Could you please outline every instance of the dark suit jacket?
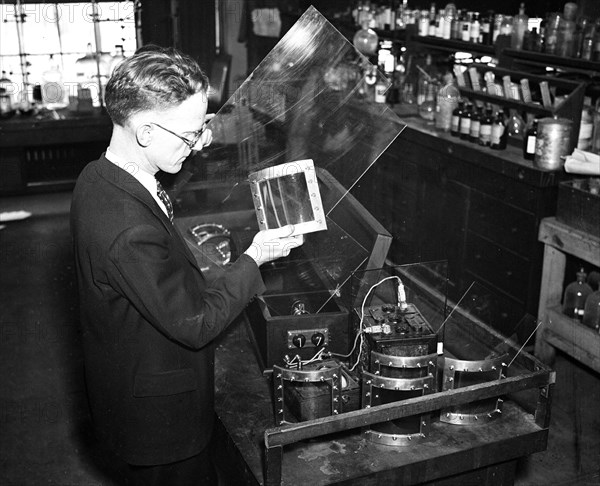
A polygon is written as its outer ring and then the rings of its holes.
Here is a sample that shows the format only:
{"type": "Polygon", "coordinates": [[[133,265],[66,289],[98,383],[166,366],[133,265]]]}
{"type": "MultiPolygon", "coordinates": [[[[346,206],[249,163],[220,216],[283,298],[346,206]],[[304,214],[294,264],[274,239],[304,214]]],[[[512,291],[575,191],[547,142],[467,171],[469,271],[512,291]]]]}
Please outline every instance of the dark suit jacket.
{"type": "Polygon", "coordinates": [[[151,465],[172,462],[192,456],[204,448],[210,435],[213,420],[214,356],[211,342],[244,308],[254,295],[265,291],[257,264],[244,254],[220,277],[208,287],[186,243],[145,188],[127,172],[114,165],[104,157],[85,166],[76,184],[71,207],[71,223],[80,298],[86,380],[93,421],[98,435],[124,460],[134,465],[151,465]]]}

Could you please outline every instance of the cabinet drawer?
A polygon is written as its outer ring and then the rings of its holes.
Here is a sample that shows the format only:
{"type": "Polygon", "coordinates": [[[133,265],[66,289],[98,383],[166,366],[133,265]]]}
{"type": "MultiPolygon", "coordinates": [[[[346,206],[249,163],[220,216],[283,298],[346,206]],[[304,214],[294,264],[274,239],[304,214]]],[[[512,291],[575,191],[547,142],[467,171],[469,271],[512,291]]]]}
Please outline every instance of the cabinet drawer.
{"type": "Polygon", "coordinates": [[[528,285],[529,261],[517,255],[510,251],[469,232],[467,237],[466,254],[466,270],[483,279],[495,285],[508,294],[522,302],[526,301],[528,285]]]}
{"type": "Polygon", "coordinates": [[[500,201],[489,197],[477,191],[471,191],[471,203],[469,213],[469,230],[496,242],[500,245],[507,248],[528,258],[532,242],[536,241],[535,215],[504,204],[500,201]]]}

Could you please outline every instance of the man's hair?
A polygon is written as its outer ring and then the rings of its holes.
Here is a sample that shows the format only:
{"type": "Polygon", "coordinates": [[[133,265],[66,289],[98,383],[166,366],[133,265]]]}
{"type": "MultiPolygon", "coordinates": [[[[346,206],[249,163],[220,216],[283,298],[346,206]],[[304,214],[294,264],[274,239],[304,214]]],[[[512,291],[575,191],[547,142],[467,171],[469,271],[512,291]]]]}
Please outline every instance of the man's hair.
{"type": "Polygon", "coordinates": [[[178,105],[193,95],[201,92],[208,93],[208,79],[195,60],[173,48],[166,48],[150,45],[138,49],[132,56],[125,59],[119,64],[108,81],[105,92],[105,103],[107,111],[114,124],[123,126],[131,116],[137,113],[150,110],[165,110],[178,105]]]}

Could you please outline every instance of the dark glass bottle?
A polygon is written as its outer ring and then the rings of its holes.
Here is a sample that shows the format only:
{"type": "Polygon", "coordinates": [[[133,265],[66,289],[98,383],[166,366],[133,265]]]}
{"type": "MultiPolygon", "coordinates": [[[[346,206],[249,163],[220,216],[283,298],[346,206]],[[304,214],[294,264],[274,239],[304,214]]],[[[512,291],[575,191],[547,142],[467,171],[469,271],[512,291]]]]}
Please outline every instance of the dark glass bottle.
{"type": "Polygon", "coordinates": [[[600,290],[596,290],[589,295],[586,299],[585,305],[584,307],[583,324],[593,329],[600,333],[600,290]]]}
{"type": "Polygon", "coordinates": [[[464,101],[460,100],[457,107],[453,110],[452,114],[451,129],[451,135],[457,137],[459,136],[460,120],[464,107],[464,101]]]}
{"type": "Polygon", "coordinates": [[[507,135],[506,118],[503,111],[498,111],[495,115],[493,120],[492,127],[491,139],[490,148],[497,150],[503,150],[506,148],[507,140],[507,135]]]}
{"type": "Polygon", "coordinates": [[[592,293],[592,289],[586,282],[586,273],[582,267],[579,272],[577,272],[575,281],[570,283],[565,289],[563,303],[563,313],[569,317],[582,320],[584,316],[585,303],[588,296],[592,293]]]}
{"type": "Polygon", "coordinates": [[[478,143],[479,139],[481,118],[482,118],[482,107],[474,107],[472,116],[469,136],[469,140],[474,143],[478,143]]]}
{"type": "Polygon", "coordinates": [[[472,104],[468,102],[463,110],[462,114],[460,118],[459,135],[461,139],[468,140],[469,138],[471,124],[472,114],[472,104]]]}
{"type": "Polygon", "coordinates": [[[523,141],[523,155],[525,159],[529,160],[533,160],[535,155],[535,147],[537,135],[538,119],[536,118],[527,129],[524,136],[523,141]]]}
{"type": "Polygon", "coordinates": [[[484,113],[481,117],[480,122],[479,139],[478,141],[479,145],[486,146],[490,146],[491,142],[492,126],[493,121],[492,108],[487,107],[484,113]]]}

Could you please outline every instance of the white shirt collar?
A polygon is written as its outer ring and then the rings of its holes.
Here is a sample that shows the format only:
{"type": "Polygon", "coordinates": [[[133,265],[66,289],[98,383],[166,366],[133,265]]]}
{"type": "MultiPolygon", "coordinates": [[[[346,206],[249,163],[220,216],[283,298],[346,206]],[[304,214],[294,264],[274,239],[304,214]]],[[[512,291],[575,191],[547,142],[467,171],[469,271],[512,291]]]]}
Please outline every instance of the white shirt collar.
{"type": "Polygon", "coordinates": [[[151,195],[166,215],[168,215],[167,209],[158,196],[157,191],[157,182],[154,176],[141,169],[138,164],[134,162],[130,162],[111,151],[110,148],[106,148],[105,157],[111,162],[127,172],[135,178],[151,195]]]}

